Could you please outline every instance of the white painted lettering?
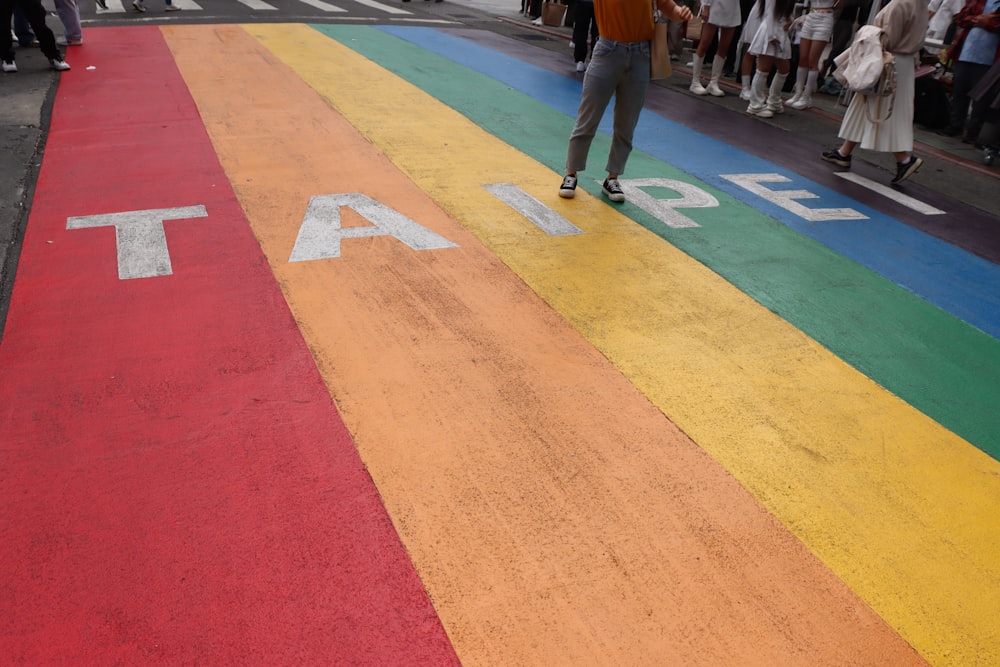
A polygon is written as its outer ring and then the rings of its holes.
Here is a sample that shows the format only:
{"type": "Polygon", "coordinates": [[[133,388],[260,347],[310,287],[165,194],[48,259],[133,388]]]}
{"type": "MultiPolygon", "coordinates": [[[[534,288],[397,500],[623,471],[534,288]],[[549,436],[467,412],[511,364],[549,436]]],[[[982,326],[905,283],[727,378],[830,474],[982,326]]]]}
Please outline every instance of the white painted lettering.
{"type": "Polygon", "coordinates": [[[866,219],[869,217],[851,208],[811,208],[801,205],[795,200],[808,199],[815,199],[819,196],[805,190],[771,190],[760,183],[786,183],[791,182],[789,178],[776,173],[768,174],[742,174],[720,175],[724,178],[759,196],[769,202],[787,210],[808,221],[818,222],[822,221],[866,219]]]}
{"type": "Polygon", "coordinates": [[[483,187],[509,206],[520,213],[546,234],[552,236],[581,235],[583,231],[543,203],[512,183],[485,184],[483,187]]]}
{"type": "Polygon", "coordinates": [[[314,196],[310,200],[290,257],[288,262],[297,262],[340,257],[342,239],[391,235],[414,250],[424,250],[457,247],[454,243],[422,226],[391,208],[361,193],[350,193],[314,196]],[[351,209],[373,224],[369,227],[342,228],[340,209],[345,206],[351,209]]]}
{"type": "Polygon", "coordinates": [[[199,205],[184,207],[125,212],[87,216],[71,217],[67,219],[67,229],[78,229],[109,226],[115,227],[119,278],[123,280],[130,279],[162,276],[172,274],[172,268],[163,225],[163,221],[207,217],[206,207],[199,205]]]}
{"type": "Polygon", "coordinates": [[[695,221],[680,213],[677,209],[704,208],[719,207],[719,202],[715,197],[694,185],[677,180],[662,178],[643,178],[639,179],[619,179],[620,184],[628,200],[636,205],[671,228],[690,228],[701,227],[695,221]],[[656,198],[644,191],[644,187],[657,187],[669,189],[681,195],[679,198],[656,198]]]}

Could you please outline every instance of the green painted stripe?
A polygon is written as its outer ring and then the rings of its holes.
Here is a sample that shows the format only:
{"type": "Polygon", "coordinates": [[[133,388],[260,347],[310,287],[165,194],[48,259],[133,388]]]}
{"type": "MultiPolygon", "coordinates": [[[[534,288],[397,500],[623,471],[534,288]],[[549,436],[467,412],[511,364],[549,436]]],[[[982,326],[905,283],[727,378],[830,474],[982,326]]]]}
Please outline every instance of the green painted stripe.
{"type": "MultiPolygon", "coordinates": [[[[666,177],[694,184],[717,197],[721,206],[683,211],[702,227],[679,230],[668,228],[635,206],[627,204],[621,212],[705,264],[767,308],[775,312],[867,376],[995,458],[1000,459],[1000,395],[1000,342],[834,251],[675,168],[636,150],[629,161],[629,178],[666,177]]],[[[325,25],[313,27],[414,84],[512,146],[561,173],[573,119],[482,74],[375,29],[361,31],[357,27],[325,25]]],[[[597,179],[610,145],[608,137],[597,135],[591,151],[592,172],[597,179]]],[[[597,195],[601,187],[584,177],[580,186],[597,195]]]]}

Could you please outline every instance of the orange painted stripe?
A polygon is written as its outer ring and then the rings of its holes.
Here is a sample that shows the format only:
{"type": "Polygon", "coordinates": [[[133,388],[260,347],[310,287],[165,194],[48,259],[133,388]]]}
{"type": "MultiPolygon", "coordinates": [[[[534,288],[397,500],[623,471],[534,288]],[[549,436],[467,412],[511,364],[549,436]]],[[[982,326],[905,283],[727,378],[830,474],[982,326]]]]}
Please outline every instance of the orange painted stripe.
{"type": "MultiPolygon", "coordinates": [[[[764,664],[919,664],[920,657],[777,522],[747,491],[653,407],[617,370],[465,229],[446,214],[275,56],[237,27],[177,27],[163,28],[225,170],[456,650],[464,664],[720,664],[733,661],[764,664]],[[417,252],[388,237],[349,240],[340,259],[287,263],[310,196],[358,191],[364,193],[457,244],[458,248],[417,252]]],[[[253,26],[273,43],[326,56],[342,48],[303,26],[253,26]]],[[[527,159],[496,156],[516,180],[527,159]]],[[[581,208],[603,206],[581,197],[581,208]]],[[[496,215],[513,214],[498,202],[496,215]]]]}

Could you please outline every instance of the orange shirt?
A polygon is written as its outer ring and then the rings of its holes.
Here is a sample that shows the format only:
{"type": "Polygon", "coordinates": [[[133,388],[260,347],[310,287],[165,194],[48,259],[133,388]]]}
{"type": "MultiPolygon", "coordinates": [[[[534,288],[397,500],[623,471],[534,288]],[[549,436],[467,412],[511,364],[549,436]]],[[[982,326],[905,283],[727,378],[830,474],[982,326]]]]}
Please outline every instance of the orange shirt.
{"type": "Polygon", "coordinates": [[[594,12],[600,35],[609,39],[621,42],[634,42],[647,41],[653,39],[654,27],[652,12],[652,0],[594,0],[594,12]]]}

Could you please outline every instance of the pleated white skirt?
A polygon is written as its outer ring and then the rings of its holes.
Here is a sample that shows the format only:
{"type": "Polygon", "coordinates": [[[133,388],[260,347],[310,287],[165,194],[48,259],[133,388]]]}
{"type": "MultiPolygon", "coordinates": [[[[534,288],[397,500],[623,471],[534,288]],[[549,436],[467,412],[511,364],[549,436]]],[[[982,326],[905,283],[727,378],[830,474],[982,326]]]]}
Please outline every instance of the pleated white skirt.
{"type": "Polygon", "coordinates": [[[893,107],[891,117],[880,123],[872,123],[867,116],[878,119],[887,111],[890,98],[867,97],[855,94],[845,114],[839,133],[840,138],[858,143],[860,148],[883,152],[911,152],[913,147],[914,80],[915,56],[894,54],[897,74],[896,92],[892,99],[893,107]],[[866,104],[869,110],[866,116],[866,104]]]}

